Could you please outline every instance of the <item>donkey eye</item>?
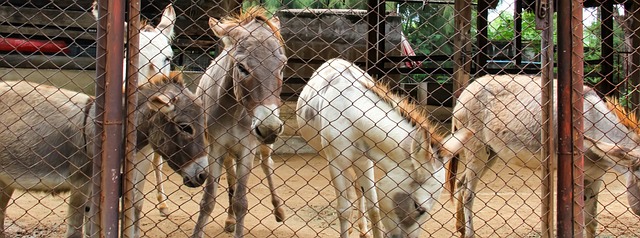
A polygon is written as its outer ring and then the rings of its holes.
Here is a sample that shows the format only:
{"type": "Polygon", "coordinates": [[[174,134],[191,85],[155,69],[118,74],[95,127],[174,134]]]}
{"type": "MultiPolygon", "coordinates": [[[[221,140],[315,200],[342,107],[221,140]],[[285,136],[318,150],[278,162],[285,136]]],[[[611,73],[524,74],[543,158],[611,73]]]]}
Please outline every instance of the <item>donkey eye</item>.
{"type": "Polygon", "coordinates": [[[171,62],[171,58],[167,58],[169,57],[166,58],[164,63],[166,64],[164,65],[169,65],[171,62]]]}
{"type": "Polygon", "coordinates": [[[178,127],[181,131],[192,135],[194,134],[194,130],[191,124],[186,123],[182,123],[178,125],[178,127]]]}
{"type": "Polygon", "coordinates": [[[239,71],[240,72],[245,75],[249,75],[250,74],[249,72],[243,64],[238,63],[237,66],[237,67],[239,71]]]}

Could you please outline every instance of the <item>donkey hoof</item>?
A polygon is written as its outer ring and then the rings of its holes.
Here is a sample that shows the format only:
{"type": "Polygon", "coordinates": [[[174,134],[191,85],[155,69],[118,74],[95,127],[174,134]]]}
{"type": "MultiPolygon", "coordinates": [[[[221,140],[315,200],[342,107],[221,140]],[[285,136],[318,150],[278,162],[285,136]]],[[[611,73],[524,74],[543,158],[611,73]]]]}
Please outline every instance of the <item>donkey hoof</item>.
{"type": "Polygon", "coordinates": [[[224,231],[228,233],[231,233],[235,231],[235,224],[236,226],[235,222],[230,222],[229,221],[225,222],[225,224],[224,231]]]}
{"type": "Polygon", "coordinates": [[[276,221],[280,223],[284,221],[286,218],[285,211],[284,213],[283,209],[280,208],[278,209],[274,212],[274,214],[276,221]]]}
{"type": "Polygon", "coordinates": [[[169,211],[168,207],[161,207],[159,208],[160,216],[163,217],[168,217],[170,215],[170,211],[169,211]]]}

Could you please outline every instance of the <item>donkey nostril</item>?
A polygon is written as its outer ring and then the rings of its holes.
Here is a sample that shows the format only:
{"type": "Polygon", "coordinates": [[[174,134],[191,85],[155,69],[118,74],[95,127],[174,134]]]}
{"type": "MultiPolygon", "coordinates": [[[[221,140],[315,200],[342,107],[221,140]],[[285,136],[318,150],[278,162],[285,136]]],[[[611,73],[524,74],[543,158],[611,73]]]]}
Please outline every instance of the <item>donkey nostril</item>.
{"type": "Polygon", "coordinates": [[[258,126],[257,128],[256,126],[255,131],[257,136],[258,135],[260,137],[264,137],[260,131],[258,126]]]}
{"type": "Polygon", "coordinates": [[[203,173],[198,174],[197,179],[198,177],[198,182],[201,183],[203,183],[207,178],[207,173],[205,172],[201,172],[203,173]]]}

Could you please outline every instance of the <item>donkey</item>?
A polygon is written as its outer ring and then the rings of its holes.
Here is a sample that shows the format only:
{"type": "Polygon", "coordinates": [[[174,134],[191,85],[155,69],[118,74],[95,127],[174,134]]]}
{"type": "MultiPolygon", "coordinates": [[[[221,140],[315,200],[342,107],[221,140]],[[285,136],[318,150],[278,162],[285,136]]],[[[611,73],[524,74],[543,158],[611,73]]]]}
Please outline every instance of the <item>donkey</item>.
{"type": "MultiPolygon", "coordinates": [[[[541,126],[541,82],[539,77],[523,75],[489,75],[476,79],[462,92],[453,111],[453,130],[470,130],[475,132],[475,136],[466,143],[463,153],[466,162],[462,177],[457,182],[457,228],[463,237],[473,237],[474,233],[472,208],[477,184],[482,175],[500,158],[505,162],[517,158],[525,160],[539,160],[541,148],[540,138],[541,126]]],[[[584,185],[585,189],[585,220],[587,237],[595,237],[596,231],[597,197],[603,182],[601,178],[611,168],[627,176],[630,197],[640,197],[637,180],[640,173],[637,166],[640,151],[634,150],[638,145],[638,136],[623,125],[620,119],[591,88],[584,86],[584,99],[585,169],[584,185]]],[[[453,187],[450,191],[454,192],[456,173],[447,173],[448,186],[453,187]]],[[[449,171],[457,171],[458,159],[453,159],[449,165],[449,171]]],[[[631,204],[633,212],[639,212],[640,206],[637,202],[631,204]]]]}
{"type": "MultiPolygon", "coordinates": [[[[174,28],[176,17],[176,13],[171,3],[163,11],[160,23],[155,27],[143,22],[138,35],[139,43],[139,52],[136,59],[138,67],[137,71],[138,85],[142,85],[147,84],[149,80],[156,75],[161,74],[170,77],[170,64],[174,53],[171,47],[171,43],[174,36],[174,28]]],[[[162,158],[158,153],[153,153],[153,167],[157,184],[156,185],[157,199],[159,203],[157,207],[161,215],[166,217],[170,214],[168,206],[166,203],[167,197],[161,182],[164,181],[162,170],[163,165],[162,158]]],[[[93,1],[92,13],[98,21],[98,15],[97,2],[93,1]]],[[[124,78],[126,78],[126,73],[127,63],[126,58],[123,60],[124,70],[124,78]]],[[[147,157],[151,156],[151,150],[147,149],[143,150],[147,157]]]]}
{"type": "Polygon", "coordinates": [[[436,125],[428,121],[426,113],[404,99],[391,93],[389,88],[374,81],[371,76],[352,63],[341,59],[331,59],[316,70],[302,92],[297,103],[297,119],[300,133],[329,163],[329,168],[338,201],[337,210],[340,223],[340,237],[348,237],[349,219],[351,204],[347,197],[347,190],[350,185],[347,170],[351,166],[356,172],[356,181],[365,197],[374,237],[379,238],[384,236],[380,221],[384,224],[388,237],[418,237],[423,224],[430,218],[430,210],[437,201],[444,186],[445,172],[444,165],[460,150],[467,139],[471,137],[471,132],[462,130],[446,137],[436,132],[436,125]],[[375,183],[373,164],[385,172],[381,179],[375,183]]]}
{"type": "Polygon", "coordinates": [[[244,220],[248,207],[246,196],[247,190],[247,183],[253,163],[254,156],[260,147],[263,165],[269,182],[276,219],[281,221],[284,217],[282,209],[282,202],[275,192],[271,178],[273,161],[267,156],[271,150],[267,145],[273,144],[283,129],[283,122],[279,119],[280,95],[283,77],[283,69],[287,60],[284,50],[284,43],[279,32],[280,24],[277,18],[268,19],[265,15],[265,10],[261,8],[251,8],[235,16],[219,20],[210,17],[209,24],[214,33],[222,40],[224,47],[219,56],[214,59],[200,80],[196,94],[202,99],[205,110],[206,133],[210,148],[210,176],[207,180],[203,197],[200,206],[200,214],[192,237],[203,237],[205,226],[214,207],[217,188],[223,165],[227,168],[228,175],[230,204],[228,211],[228,217],[225,223],[225,230],[230,232],[235,230],[235,237],[243,237],[244,220]],[[237,164],[236,171],[232,171],[234,159],[237,164]]]}
{"type": "MultiPolygon", "coordinates": [[[[91,187],[92,163],[95,132],[94,121],[96,117],[94,99],[87,95],[46,85],[39,85],[25,81],[15,82],[0,82],[0,163],[3,167],[0,171],[0,229],[4,230],[4,218],[8,203],[14,190],[21,190],[52,193],[70,192],[66,237],[82,237],[83,218],[91,187]]],[[[185,88],[181,80],[158,76],[138,90],[138,103],[136,111],[137,125],[137,150],[149,145],[166,158],[170,167],[183,177],[184,184],[190,187],[197,187],[204,183],[207,176],[207,163],[201,101],[185,88]]]]}

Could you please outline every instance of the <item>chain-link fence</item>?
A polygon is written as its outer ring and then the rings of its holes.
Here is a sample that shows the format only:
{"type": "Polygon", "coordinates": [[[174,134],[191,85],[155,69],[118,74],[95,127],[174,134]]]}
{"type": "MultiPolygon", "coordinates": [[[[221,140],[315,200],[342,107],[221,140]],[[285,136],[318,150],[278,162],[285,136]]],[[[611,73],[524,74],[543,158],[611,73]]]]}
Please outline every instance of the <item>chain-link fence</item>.
{"type": "Polygon", "coordinates": [[[640,197],[637,175],[639,132],[635,110],[640,104],[636,64],[640,64],[637,3],[602,1],[567,2],[538,1],[355,1],[351,0],[178,1],[24,1],[0,1],[0,165],[0,200],[4,237],[60,237],[85,234],[111,236],[170,237],[227,237],[231,232],[250,237],[376,237],[382,234],[417,237],[477,236],[481,237],[564,236],[567,229],[591,237],[634,237],[640,228],[636,221],[640,197]]]}

